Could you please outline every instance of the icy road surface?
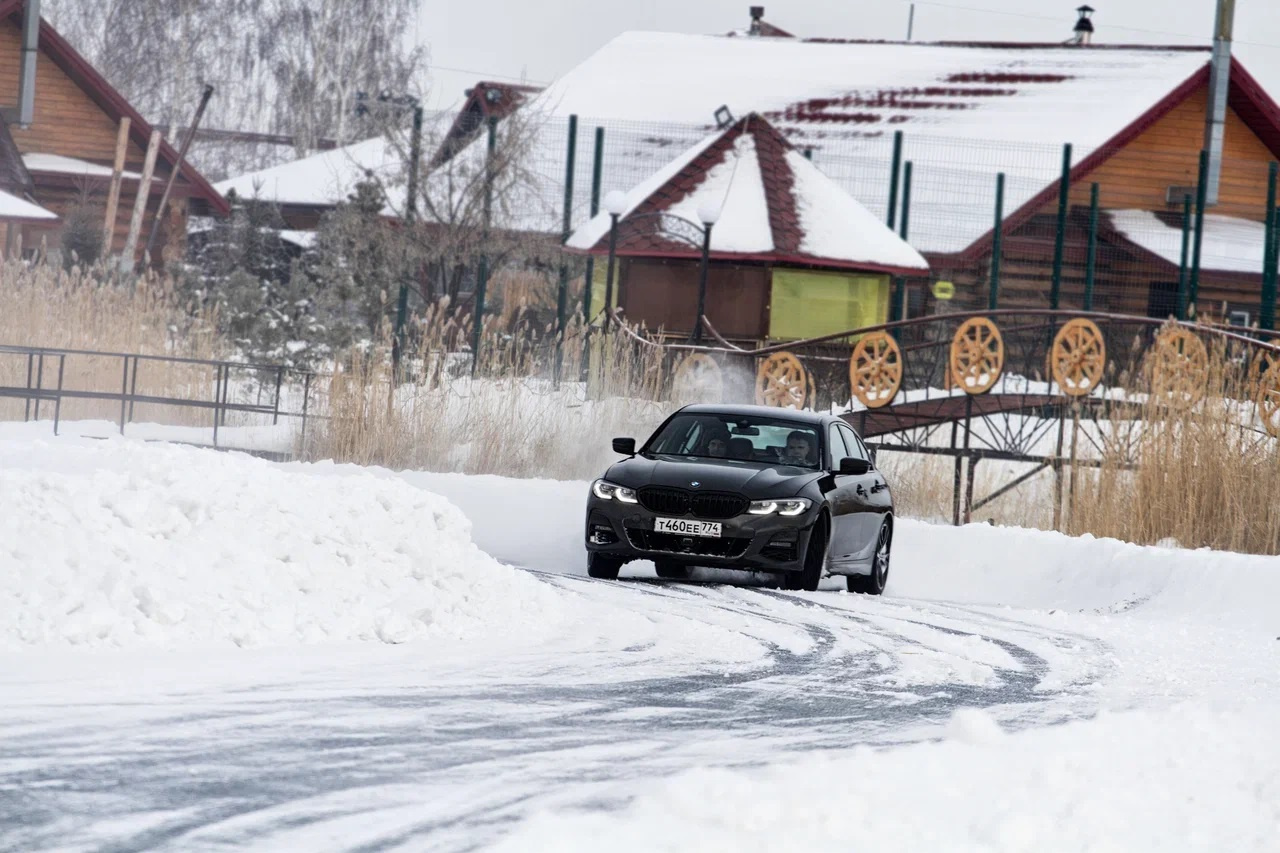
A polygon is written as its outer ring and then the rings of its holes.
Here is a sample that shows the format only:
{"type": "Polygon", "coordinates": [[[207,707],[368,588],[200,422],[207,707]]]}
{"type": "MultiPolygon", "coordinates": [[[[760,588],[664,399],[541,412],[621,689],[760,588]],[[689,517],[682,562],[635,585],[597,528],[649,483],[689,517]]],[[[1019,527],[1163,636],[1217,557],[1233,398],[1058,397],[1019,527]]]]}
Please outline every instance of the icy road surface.
{"type": "Polygon", "coordinates": [[[0,608],[10,608],[0,632],[0,850],[568,850],[1111,849],[1270,850],[1280,832],[1280,634],[1273,604],[1280,592],[1279,560],[1151,548],[983,526],[957,530],[903,521],[885,597],[848,596],[834,579],[819,593],[790,593],[705,572],[700,583],[657,582],[643,563],[617,583],[583,578],[580,522],[585,485],[270,464],[202,451],[78,440],[40,446],[0,440],[0,608]]]}

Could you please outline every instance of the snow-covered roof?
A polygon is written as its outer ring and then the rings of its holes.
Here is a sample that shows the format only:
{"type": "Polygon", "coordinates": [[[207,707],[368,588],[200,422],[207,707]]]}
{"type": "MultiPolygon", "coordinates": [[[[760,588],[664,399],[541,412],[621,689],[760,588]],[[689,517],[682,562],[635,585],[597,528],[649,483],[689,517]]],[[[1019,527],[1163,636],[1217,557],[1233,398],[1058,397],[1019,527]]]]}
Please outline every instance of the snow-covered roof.
{"type": "MultiPolygon", "coordinates": [[[[760,116],[751,114],[697,143],[629,192],[619,224],[618,253],[625,255],[699,256],[697,237],[701,216],[709,211],[718,213],[711,234],[711,256],[904,272],[928,270],[925,259],[880,220],[817,169],[760,116]]],[[[607,246],[611,217],[604,211],[575,231],[566,245],[579,250],[602,251],[607,246]]]]}
{"type": "Polygon", "coordinates": [[[44,221],[54,221],[59,218],[56,214],[40,206],[6,192],[0,191],[0,220],[10,220],[35,222],[44,221]]]}
{"type": "Polygon", "coordinates": [[[632,31],[614,38],[520,109],[526,121],[542,123],[524,158],[536,166],[542,190],[512,226],[558,232],[563,190],[568,116],[580,116],[574,222],[587,218],[591,175],[591,127],[606,128],[602,193],[633,188],[714,127],[714,112],[723,104],[736,116],[759,111],[797,147],[811,149],[816,166],[879,215],[886,209],[894,130],[905,131],[904,157],[914,163],[910,229],[911,243],[924,251],[957,253],[991,230],[996,172],[1006,172],[1006,214],[1029,201],[1060,176],[1062,143],[1072,142],[1077,163],[1104,146],[1207,66],[1208,49],[1033,45],[975,45],[740,38],[632,31]]]}
{"type": "MultiPolygon", "coordinates": [[[[1205,213],[1201,243],[1201,269],[1227,272],[1261,274],[1263,269],[1265,223],[1217,214],[1205,213]]],[[[1182,229],[1180,224],[1147,210],[1117,210],[1108,212],[1115,231],[1129,241],[1175,266],[1181,265],[1182,229]]]]}
{"type": "Polygon", "coordinates": [[[383,213],[394,215],[403,207],[404,191],[401,177],[404,171],[403,157],[386,138],[376,137],[370,139],[322,152],[294,161],[225,180],[214,186],[223,196],[233,190],[242,198],[258,198],[282,204],[330,206],[346,199],[370,173],[387,189],[388,204],[383,213]]]}
{"type": "Polygon", "coordinates": [[[309,249],[314,247],[317,235],[315,231],[284,229],[278,232],[281,240],[285,241],[304,249],[309,249]]]}
{"type": "MultiPolygon", "coordinates": [[[[51,153],[36,152],[23,154],[23,162],[29,171],[38,172],[64,174],[87,177],[98,177],[108,179],[112,176],[112,168],[85,160],[51,153]]],[[[141,173],[124,170],[122,174],[123,179],[141,180],[141,173]]]]}

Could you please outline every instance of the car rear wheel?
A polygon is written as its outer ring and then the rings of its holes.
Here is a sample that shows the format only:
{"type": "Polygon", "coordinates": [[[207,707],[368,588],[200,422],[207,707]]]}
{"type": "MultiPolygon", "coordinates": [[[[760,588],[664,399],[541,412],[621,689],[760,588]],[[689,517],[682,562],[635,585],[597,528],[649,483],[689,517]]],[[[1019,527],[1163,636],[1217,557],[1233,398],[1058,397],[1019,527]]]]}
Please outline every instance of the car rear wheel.
{"type": "Polygon", "coordinates": [[[846,577],[847,587],[850,592],[874,595],[882,594],[885,588],[889,571],[892,535],[889,523],[885,521],[880,528],[875,554],[872,563],[872,571],[870,575],[850,575],[846,577]]]}
{"type": "Polygon", "coordinates": [[[829,523],[824,515],[815,524],[806,549],[803,567],[800,571],[789,572],[784,575],[784,589],[791,590],[816,591],[826,570],[829,523]]]}
{"type": "Polygon", "coordinates": [[[623,561],[601,554],[591,553],[588,558],[588,574],[591,578],[612,580],[617,578],[623,561]]]}
{"type": "Polygon", "coordinates": [[[663,560],[665,561],[655,561],[655,569],[659,578],[669,579],[683,580],[690,578],[690,569],[678,563],[663,560]]]}

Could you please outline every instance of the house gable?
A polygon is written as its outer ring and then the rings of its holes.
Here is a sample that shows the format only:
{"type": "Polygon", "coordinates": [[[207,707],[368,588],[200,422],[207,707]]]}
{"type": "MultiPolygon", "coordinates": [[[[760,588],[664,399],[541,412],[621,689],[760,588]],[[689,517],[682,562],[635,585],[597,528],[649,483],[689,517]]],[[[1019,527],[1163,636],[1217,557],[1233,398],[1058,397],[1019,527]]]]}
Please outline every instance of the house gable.
{"type": "MultiPolygon", "coordinates": [[[[124,116],[131,120],[126,169],[140,170],[152,129],[150,124],[47,22],[41,21],[36,75],[35,118],[31,128],[10,127],[15,141],[22,153],[40,152],[57,154],[107,165],[113,162],[118,121],[124,116]]],[[[22,0],[0,0],[0,104],[12,106],[17,99],[21,45],[22,0]]],[[[173,189],[174,198],[188,196],[206,205],[211,212],[224,215],[230,212],[225,200],[190,163],[183,163],[173,189]]],[[[178,158],[176,149],[162,139],[156,166],[156,176],[167,177],[178,158]]]]}

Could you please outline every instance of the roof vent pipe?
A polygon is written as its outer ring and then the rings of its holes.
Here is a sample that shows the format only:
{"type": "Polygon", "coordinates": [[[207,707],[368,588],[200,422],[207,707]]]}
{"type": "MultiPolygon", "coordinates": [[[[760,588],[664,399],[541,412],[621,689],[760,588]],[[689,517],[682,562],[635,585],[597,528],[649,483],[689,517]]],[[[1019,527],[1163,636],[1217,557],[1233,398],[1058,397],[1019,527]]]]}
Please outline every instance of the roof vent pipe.
{"type": "Polygon", "coordinates": [[[40,19],[40,0],[26,0],[23,18],[23,27],[21,61],[19,76],[18,125],[24,129],[33,123],[35,87],[40,19]]]}
{"type": "Polygon", "coordinates": [[[1095,10],[1087,5],[1083,5],[1076,10],[1079,16],[1073,28],[1074,36],[1070,43],[1080,45],[1090,45],[1094,29],[1090,17],[1095,10]]]}
{"type": "Polygon", "coordinates": [[[1205,205],[1214,205],[1218,203],[1230,76],[1231,50],[1235,0],[1218,0],[1212,58],[1211,62],[1204,142],[1204,148],[1208,153],[1205,194],[1205,205]]]}
{"type": "Polygon", "coordinates": [[[760,27],[764,14],[764,6],[750,6],[749,9],[751,20],[749,34],[754,36],[760,34],[760,27]]]}

